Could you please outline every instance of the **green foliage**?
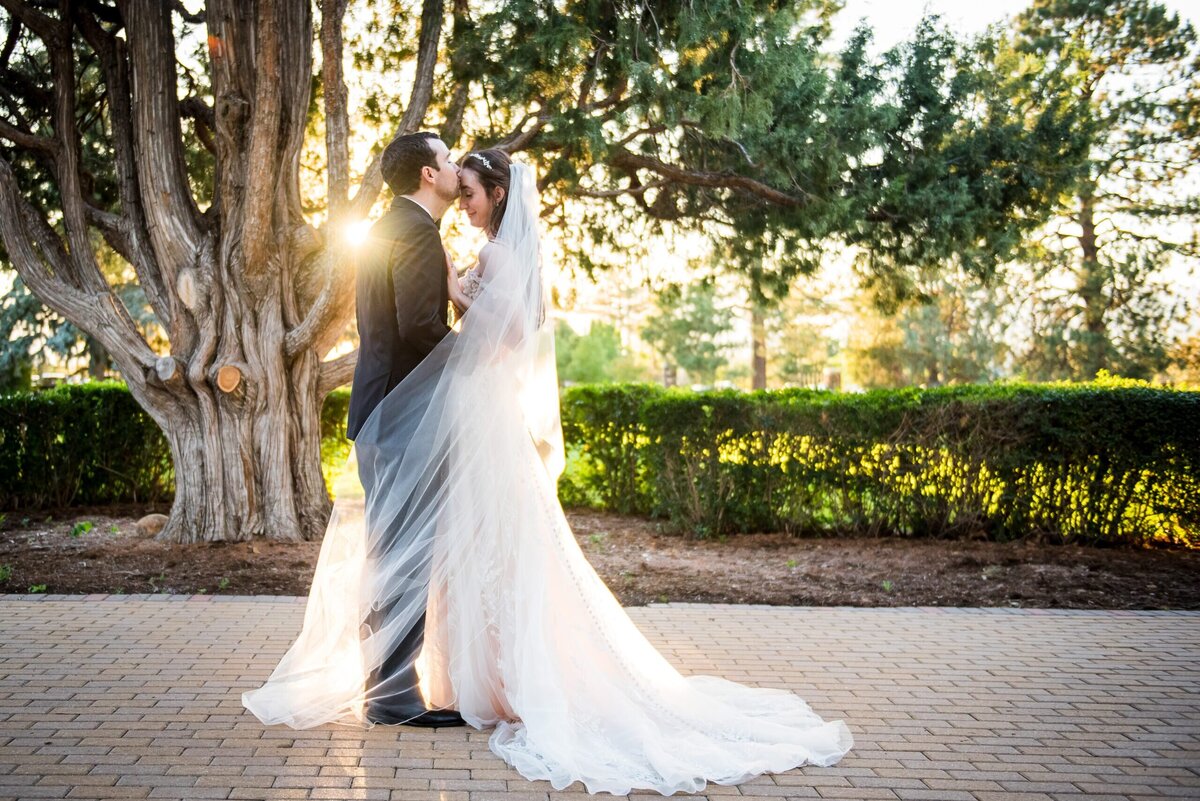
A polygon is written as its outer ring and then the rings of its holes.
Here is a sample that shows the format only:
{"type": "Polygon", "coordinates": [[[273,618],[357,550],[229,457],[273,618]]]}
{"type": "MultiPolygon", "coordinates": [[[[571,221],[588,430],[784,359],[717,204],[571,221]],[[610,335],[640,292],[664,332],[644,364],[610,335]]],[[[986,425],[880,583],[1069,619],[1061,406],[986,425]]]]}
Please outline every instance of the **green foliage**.
{"type": "Polygon", "coordinates": [[[694,393],[656,388],[571,388],[564,393],[563,424],[580,456],[562,480],[570,488],[582,482],[597,494],[604,481],[635,491],[595,504],[665,516],[678,528],[703,537],[742,531],[846,532],[951,537],[981,532],[998,541],[1035,534],[1066,542],[1200,545],[1200,429],[1200,393],[1106,378],[1092,384],[1010,384],[874,391],[860,395],[811,390],[694,393]]]}
{"type": "MultiPolygon", "coordinates": [[[[11,289],[0,298],[0,393],[31,390],[34,367],[42,369],[50,353],[62,360],[87,356],[89,362],[88,373],[92,378],[102,378],[110,366],[110,357],[99,341],[42,303],[25,285],[20,276],[14,275],[11,289]]],[[[98,258],[115,294],[132,318],[146,334],[152,347],[166,349],[166,337],[141,288],[127,273],[132,272],[110,251],[101,247],[98,258]]],[[[0,271],[6,266],[0,258],[0,271]]]]}
{"type": "MultiPolygon", "coordinates": [[[[564,504],[664,516],[676,527],[702,537],[761,530],[951,537],[982,533],[999,541],[1034,534],[1062,541],[1200,546],[1200,393],[1105,376],[1090,384],[1010,384],[874,391],[860,394],[807,390],[695,393],[645,384],[579,386],[563,391],[562,424],[570,458],[558,489],[564,504]]],[[[171,489],[170,459],[164,439],[122,386],[104,382],[0,399],[0,508],[168,499],[171,489]]],[[[323,414],[323,439],[333,467],[345,457],[344,425],[347,391],[332,394],[323,414]]]]}
{"type": "Polygon", "coordinates": [[[326,397],[321,410],[321,456],[325,477],[327,492],[332,493],[331,470],[340,468],[349,455],[353,443],[345,437],[350,394],[348,386],[332,390],[326,397]]]}
{"type": "Polygon", "coordinates": [[[670,286],[656,296],[657,313],[648,320],[642,331],[642,338],[661,355],[668,365],[684,369],[691,380],[711,385],[718,369],[728,363],[724,353],[727,348],[721,337],[731,329],[734,310],[718,303],[716,288],[712,282],[704,282],[690,287],[670,286]]]}
{"type": "Polygon", "coordinates": [[[831,367],[841,348],[837,338],[830,335],[822,319],[827,320],[835,309],[834,305],[825,300],[826,292],[818,288],[806,288],[802,291],[794,290],[778,303],[764,310],[764,322],[767,340],[767,352],[768,386],[809,386],[818,384],[824,379],[826,368],[831,367]]]}
{"type": "Polygon", "coordinates": [[[849,334],[846,363],[847,379],[851,385],[873,388],[982,382],[997,379],[1009,373],[1009,348],[1005,336],[1013,322],[1011,309],[1018,304],[1021,289],[975,280],[964,274],[946,276],[930,283],[925,297],[900,304],[892,315],[881,314],[869,293],[861,293],[854,304],[855,318],[849,334]]]}
{"type": "Polygon", "coordinates": [[[587,333],[582,335],[577,334],[566,324],[557,324],[555,331],[555,344],[558,379],[565,383],[597,383],[635,380],[642,377],[642,372],[624,348],[618,330],[612,324],[595,322],[590,327],[587,333]]]}
{"type": "MultiPolygon", "coordinates": [[[[1025,259],[1039,268],[1032,279],[1033,344],[1026,358],[1028,375],[1091,378],[1102,368],[1135,375],[1154,375],[1168,365],[1172,331],[1190,309],[1172,289],[1167,270],[1173,261],[1200,257],[1200,192],[1196,191],[1200,170],[1200,40],[1194,27],[1154,0],[1035,0],[1015,21],[1011,48],[1023,57],[1034,59],[1043,71],[1061,76],[1060,95],[1074,98],[1082,116],[1072,136],[1085,144],[1083,171],[1069,192],[1058,198],[1056,234],[1027,242],[1025,259]],[[1066,299],[1058,287],[1071,287],[1066,299]]],[[[1029,103],[1028,92],[1016,91],[1013,102],[1029,103]]]]}
{"type": "Polygon", "coordinates": [[[641,455],[648,441],[642,414],[643,405],[662,391],[655,384],[626,384],[622,385],[588,385],[570,388],[562,394],[562,427],[568,453],[568,465],[559,483],[559,495],[564,505],[596,507],[622,512],[644,511],[651,503],[652,492],[641,455]]]}
{"type": "MultiPolygon", "coordinates": [[[[174,491],[174,474],[169,446],[157,425],[135,402],[125,385],[117,382],[97,382],[80,385],[62,385],[51,390],[0,396],[0,509],[30,509],[129,502],[146,503],[170,501],[174,491]]],[[[349,390],[344,388],[330,392],[322,409],[322,461],[326,468],[341,466],[352,444],[344,438],[349,390]]],[[[91,530],[91,523],[80,524],[71,536],[78,536],[91,530]]]]}
{"type": "Polygon", "coordinates": [[[840,241],[861,248],[864,271],[893,294],[904,297],[914,276],[955,260],[974,273],[985,274],[1009,257],[1022,235],[1044,219],[1047,206],[1072,177],[1079,144],[1069,135],[1074,105],[1054,96],[1033,107],[1012,107],[998,90],[1000,78],[932,19],[923,24],[912,41],[875,60],[869,55],[870,30],[862,27],[840,53],[829,54],[830,21],[841,5],[827,0],[715,0],[701,4],[656,2],[629,4],[506,0],[476,14],[473,26],[450,42],[457,64],[468,65],[488,102],[473,133],[480,144],[521,139],[525,152],[540,164],[551,222],[577,232],[580,213],[591,236],[571,236],[579,263],[590,265],[598,245],[614,243],[640,221],[701,232],[730,250],[757,292],[769,288],[779,297],[796,276],[815,271],[827,247],[840,241]]]}
{"type": "Polygon", "coordinates": [[[125,386],[112,381],[81,385],[67,385],[41,392],[12,394],[0,398],[0,508],[32,509],[80,504],[101,504],[127,501],[150,502],[167,498],[172,471],[169,449],[155,422],[139,408],[125,386]]]}

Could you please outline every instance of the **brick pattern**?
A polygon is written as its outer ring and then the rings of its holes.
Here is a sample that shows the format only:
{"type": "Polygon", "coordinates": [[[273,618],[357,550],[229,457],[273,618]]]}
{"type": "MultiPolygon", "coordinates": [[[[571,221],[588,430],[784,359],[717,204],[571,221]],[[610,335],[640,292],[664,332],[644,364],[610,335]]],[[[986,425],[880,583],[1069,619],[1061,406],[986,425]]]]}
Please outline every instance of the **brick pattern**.
{"type": "MultiPolygon", "coordinates": [[[[787,687],[799,693],[826,719],[844,718],[856,737],[856,747],[834,768],[807,767],[733,786],[708,785],[700,799],[890,799],[894,801],[1059,801],[1065,799],[1200,799],[1200,613],[956,608],[799,608],[670,604],[628,610],[647,635],[684,673],[711,673],[747,683],[787,687]]],[[[304,598],[139,595],[81,596],[0,596],[0,799],[400,799],[407,801],[580,801],[591,798],[578,783],[562,791],[524,779],[487,750],[487,733],[466,729],[427,730],[380,726],[370,731],[335,725],[303,731],[263,726],[240,706],[240,693],[264,680],[291,642],[302,620],[304,598]]],[[[629,799],[662,798],[654,793],[634,792],[629,799]]]]}

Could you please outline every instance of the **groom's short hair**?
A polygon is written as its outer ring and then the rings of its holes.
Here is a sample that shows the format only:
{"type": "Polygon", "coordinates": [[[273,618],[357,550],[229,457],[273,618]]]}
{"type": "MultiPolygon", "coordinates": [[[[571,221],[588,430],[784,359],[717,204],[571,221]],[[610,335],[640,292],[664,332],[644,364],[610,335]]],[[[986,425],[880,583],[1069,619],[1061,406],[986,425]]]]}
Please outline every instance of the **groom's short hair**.
{"type": "Polygon", "coordinates": [[[429,144],[429,140],[437,139],[439,135],[429,132],[418,132],[399,136],[386,146],[381,158],[381,176],[396,195],[411,194],[419,189],[421,170],[425,165],[437,170],[436,156],[429,144]]]}

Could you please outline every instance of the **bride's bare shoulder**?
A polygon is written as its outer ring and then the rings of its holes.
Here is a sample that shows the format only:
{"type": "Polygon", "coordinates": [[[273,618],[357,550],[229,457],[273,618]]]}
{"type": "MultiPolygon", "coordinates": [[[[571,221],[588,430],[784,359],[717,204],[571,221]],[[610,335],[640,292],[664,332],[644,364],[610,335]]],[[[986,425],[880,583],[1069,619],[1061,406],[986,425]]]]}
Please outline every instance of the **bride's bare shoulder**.
{"type": "Polygon", "coordinates": [[[503,246],[498,244],[494,241],[489,240],[481,249],[478,256],[478,265],[480,273],[486,271],[489,261],[494,259],[496,255],[503,246]]]}

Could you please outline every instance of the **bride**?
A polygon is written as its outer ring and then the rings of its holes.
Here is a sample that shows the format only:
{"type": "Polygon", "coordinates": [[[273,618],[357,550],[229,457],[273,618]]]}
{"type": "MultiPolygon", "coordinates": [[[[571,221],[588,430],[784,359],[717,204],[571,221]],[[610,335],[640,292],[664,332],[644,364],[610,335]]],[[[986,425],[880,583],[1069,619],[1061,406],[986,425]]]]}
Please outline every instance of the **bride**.
{"type": "Polygon", "coordinates": [[[447,259],[449,293],[461,316],[451,332],[423,362],[379,403],[356,438],[348,467],[334,486],[336,501],[316,568],[301,633],[263,687],[243,694],[243,704],[265,723],[305,728],[331,722],[371,727],[367,706],[383,693],[418,691],[430,709],[456,709],[469,726],[492,729],[490,749],[529,779],[549,781],[558,790],[578,780],[592,793],[648,789],[664,794],[700,791],[706,783],[735,784],[761,773],[837,763],[854,742],[842,720],[825,722],[799,696],[785,690],[748,687],[713,676],[682,676],[644,637],[585,558],[557,501],[556,482],[564,463],[552,332],[545,319],[537,218],[539,206],[533,170],[495,149],[469,154],[460,164],[460,207],[490,238],[461,280],[447,259]],[[398,666],[394,675],[415,675],[416,687],[399,688],[378,672],[403,637],[424,619],[424,643],[413,665],[398,666]]]}

